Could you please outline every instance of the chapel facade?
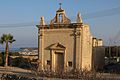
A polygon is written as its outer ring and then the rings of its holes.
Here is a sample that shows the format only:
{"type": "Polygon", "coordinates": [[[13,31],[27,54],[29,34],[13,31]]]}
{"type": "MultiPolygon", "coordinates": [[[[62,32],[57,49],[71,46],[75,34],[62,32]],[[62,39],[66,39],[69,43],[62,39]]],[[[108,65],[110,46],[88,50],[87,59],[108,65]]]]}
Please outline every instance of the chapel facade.
{"type": "Polygon", "coordinates": [[[71,70],[75,69],[79,70],[80,69],[84,69],[91,70],[93,67],[92,62],[93,64],[93,56],[92,52],[93,44],[93,38],[91,34],[89,25],[83,23],[80,13],[77,14],[76,21],[75,23],[72,23],[70,19],[66,16],[65,10],[60,7],[56,12],[56,16],[50,21],[50,24],[45,24],[45,22],[44,17],[41,17],[40,24],[41,25],[37,25],[38,29],[38,45],[39,63],[39,69],[42,70],[46,70],[46,69],[54,71],[63,70],[71,70]]]}

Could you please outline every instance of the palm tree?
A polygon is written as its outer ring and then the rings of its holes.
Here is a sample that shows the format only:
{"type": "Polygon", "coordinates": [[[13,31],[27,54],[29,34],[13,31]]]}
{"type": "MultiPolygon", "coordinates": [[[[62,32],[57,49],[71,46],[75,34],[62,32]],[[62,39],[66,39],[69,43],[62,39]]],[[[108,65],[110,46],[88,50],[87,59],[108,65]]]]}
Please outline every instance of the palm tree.
{"type": "Polygon", "coordinates": [[[10,34],[3,34],[0,39],[0,44],[5,44],[6,45],[5,48],[5,56],[6,54],[5,59],[5,65],[7,68],[8,64],[8,58],[9,48],[9,44],[11,44],[16,40],[12,38],[14,37],[10,34]]]}

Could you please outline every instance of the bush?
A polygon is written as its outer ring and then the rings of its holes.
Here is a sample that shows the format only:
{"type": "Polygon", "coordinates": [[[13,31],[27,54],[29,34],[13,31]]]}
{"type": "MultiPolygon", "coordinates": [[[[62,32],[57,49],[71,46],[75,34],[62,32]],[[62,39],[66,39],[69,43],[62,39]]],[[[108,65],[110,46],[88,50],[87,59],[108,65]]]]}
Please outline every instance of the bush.
{"type": "Polygon", "coordinates": [[[17,52],[9,52],[9,56],[20,56],[22,55],[17,52]]]}
{"type": "Polygon", "coordinates": [[[4,53],[2,53],[4,52],[0,53],[0,66],[3,66],[4,64],[4,53]]]}
{"type": "Polygon", "coordinates": [[[17,67],[28,69],[30,68],[30,66],[29,59],[21,57],[19,57],[15,58],[13,61],[12,59],[11,65],[17,67]]]}

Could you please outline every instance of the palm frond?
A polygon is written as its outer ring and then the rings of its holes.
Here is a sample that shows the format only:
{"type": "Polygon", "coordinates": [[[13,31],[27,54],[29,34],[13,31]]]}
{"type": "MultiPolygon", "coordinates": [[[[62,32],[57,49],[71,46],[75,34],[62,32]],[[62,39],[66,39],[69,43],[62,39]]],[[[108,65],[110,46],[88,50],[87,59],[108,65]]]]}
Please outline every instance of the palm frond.
{"type": "Polygon", "coordinates": [[[15,41],[16,40],[12,38],[14,37],[10,34],[3,34],[1,38],[0,37],[0,42],[2,45],[5,41],[6,44],[6,42],[10,42],[11,43],[15,41]]]}
{"type": "Polygon", "coordinates": [[[8,42],[12,43],[16,41],[15,39],[11,40],[8,42]]]}
{"type": "Polygon", "coordinates": [[[9,40],[12,40],[13,38],[14,37],[10,34],[7,35],[9,36],[7,36],[9,40]]]}

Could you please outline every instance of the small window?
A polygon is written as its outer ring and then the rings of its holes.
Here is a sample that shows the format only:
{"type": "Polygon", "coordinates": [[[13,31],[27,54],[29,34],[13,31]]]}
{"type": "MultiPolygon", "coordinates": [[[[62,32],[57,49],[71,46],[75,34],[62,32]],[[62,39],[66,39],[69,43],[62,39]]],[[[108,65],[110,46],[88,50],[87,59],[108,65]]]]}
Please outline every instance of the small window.
{"type": "Polygon", "coordinates": [[[68,66],[71,67],[72,67],[72,62],[70,61],[68,61],[68,66]]]}
{"type": "Polygon", "coordinates": [[[62,20],[62,14],[59,14],[59,21],[61,24],[62,20]]]}
{"type": "Polygon", "coordinates": [[[50,60],[47,60],[47,65],[50,65],[50,60]]]}

